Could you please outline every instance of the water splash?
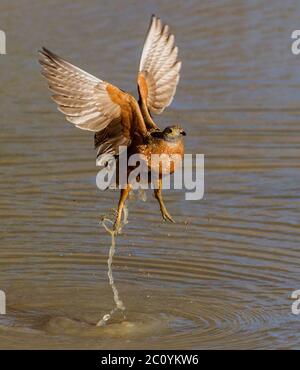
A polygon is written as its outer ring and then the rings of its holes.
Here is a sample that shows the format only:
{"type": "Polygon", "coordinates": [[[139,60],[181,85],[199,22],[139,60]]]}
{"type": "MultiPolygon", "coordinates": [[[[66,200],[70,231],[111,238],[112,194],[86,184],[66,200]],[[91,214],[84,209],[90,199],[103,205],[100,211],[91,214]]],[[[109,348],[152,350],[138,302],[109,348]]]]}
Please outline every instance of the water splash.
{"type": "MultiPolygon", "coordinates": [[[[104,326],[112,317],[118,310],[123,311],[123,315],[126,309],[124,303],[119,297],[119,293],[114,281],[112,269],[113,259],[115,252],[116,244],[115,240],[117,233],[121,233],[122,227],[117,232],[113,229],[114,221],[110,218],[103,216],[101,219],[100,223],[111,236],[111,245],[109,251],[109,257],[107,261],[108,267],[108,273],[109,283],[112,289],[114,301],[115,305],[110,312],[104,315],[98,322],[95,326],[104,326]],[[108,225],[112,225],[111,229],[108,225]]],[[[123,226],[128,223],[128,213],[129,213],[127,204],[125,204],[123,210],[123,226]]],[[[137,198],[144,202],[147,200],[146,194],[143,189],[139,189],[137,193],[137,198]]],[[[133,191],[131,194],[133,195],[133,191]]]]}
{"type": "MultiPolygon", "coordinates": [[[[126,308],[123,302],[119,297],[119,293],[114,281],[112,270],[113,256],[114,258],[116,244],[115,239],[117,233],[114,229],[109,227],[108,224],[113,226],[114,222],[110,218],[104,217],[101,220],[101,224],[105,229],[111,236],[111,245],[109,251],[109,256],[107,261],[108,267],[108,273],[109,283],[112,289],[114,301],[115,305],[109,313],[104,315],[95,326],[104,326],[112,317],[118,310],[124,312],[126,308]]],[[[125,204],[123,212],[123,224],[128,224],[128,208],[125,204]]]]}

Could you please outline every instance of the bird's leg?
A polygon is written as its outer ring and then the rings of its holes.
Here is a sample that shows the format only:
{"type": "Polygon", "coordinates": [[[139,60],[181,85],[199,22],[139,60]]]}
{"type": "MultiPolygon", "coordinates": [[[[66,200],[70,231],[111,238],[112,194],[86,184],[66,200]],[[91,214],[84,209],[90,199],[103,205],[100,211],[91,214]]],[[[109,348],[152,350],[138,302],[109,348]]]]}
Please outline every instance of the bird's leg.
{"type": "Polygon", "coordinates": [[[125,189],[122,189],[121,192],[119,200],[117,214],[116,219],[114,225],[114,230],[117,234],[120,230],[121,220],[124,207],[126,200],[131,190],[131,186],[128,184],[127,184],[125,189]]]}
{"type": "Polygon", "coordinates": [[[159,188],[154,190],[154,195],[157,200],[158,200],[160,207],[160,209],[163,219],[175,223],[174,219],[171,216],[167,210],[164,204],[162,197],[162,179],[160,176],[159,181],[159,188]]]}

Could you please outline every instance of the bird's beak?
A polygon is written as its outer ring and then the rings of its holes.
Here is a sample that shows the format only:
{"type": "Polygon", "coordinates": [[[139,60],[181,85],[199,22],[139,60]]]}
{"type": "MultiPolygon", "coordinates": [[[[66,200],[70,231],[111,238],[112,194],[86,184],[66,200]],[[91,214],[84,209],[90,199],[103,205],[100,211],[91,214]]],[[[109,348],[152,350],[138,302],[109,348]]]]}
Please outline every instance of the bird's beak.
{"type": "Polygon", "coordinates": [[[186,136],[186,132],[182,130],[180,133],[182,134],[180,135],[186,136]]]}

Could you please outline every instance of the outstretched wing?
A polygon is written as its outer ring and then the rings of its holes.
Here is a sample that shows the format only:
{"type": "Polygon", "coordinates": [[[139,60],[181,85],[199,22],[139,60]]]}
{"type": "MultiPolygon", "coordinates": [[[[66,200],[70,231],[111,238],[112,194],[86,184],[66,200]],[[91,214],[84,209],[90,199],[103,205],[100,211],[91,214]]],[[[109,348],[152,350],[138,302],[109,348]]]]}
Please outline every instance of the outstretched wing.
{"type": "Polygon", "coordinates": [[[65,114],[67,120],[82,129],[96,132],[95,139],[95,146],[98,147],[98,156],[104,154],[108,153],[113,155],[118,154],[119,146],[126,146],[130,145],[134,135],[139,135],[144,136],[147,132],[145,124],[138,105],[136,101],[133,97],[114,86],[93,76],[64,60],[47,49],[43,48],[40,52],[40,57],[39,61],[42,66],[42,74],[47,79],[50,90],[55,94],[51,97],[58,105],[58,110],[65,114]]]}
{"type": "Polygon", "coordinates": [[[156,126],[151,117],[150,113],[158,114],[162,113],[165,108],[170,105],[173,99],[179,79],[179,74],[181,66],[181,62],[177,60],[178,53],[178,49],[174,44],[174,35],[170,34],[168,26],[162,24],[161,20],[155,16],[152,16],[149,29],[146,37],[140,62],[138,78],[138,85],[140,98],[139,103],[147,126],[156,126]]]}

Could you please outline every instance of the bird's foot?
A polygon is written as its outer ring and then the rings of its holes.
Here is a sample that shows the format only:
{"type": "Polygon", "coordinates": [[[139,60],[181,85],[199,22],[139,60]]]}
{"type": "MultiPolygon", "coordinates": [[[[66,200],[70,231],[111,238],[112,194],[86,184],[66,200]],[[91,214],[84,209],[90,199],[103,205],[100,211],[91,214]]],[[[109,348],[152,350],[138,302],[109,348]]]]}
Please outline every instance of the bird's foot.
{"type": "Polygon", "coordinates": [[[113,230],[115,234],[116,235],[121,234],[122,230],[121,221],[121,217],[118,217],[118,215],[115,221],[113,226],[113,230]]]}
{"type": "Polygon", "coordinates": [[[106,230],[111,232],[115,234],[115,235],[120,234],[121,234],[122,230],[122,227],[128,223],[128,208],[124,206],[123,213],[122,212],[123,219],[118,215],[118,211],[114,209],[111,210],[111,214],[107,215],[101,216],[100,220],[100,224],[102,224],[106,229],[106,230]],[[112,227],[109,226],[112,225],[112,227]]]}
{"type": "Polygon", "coordinates": [[[167,221],[174,223],[175,223],[175,221],[166,209],[161,209],[161,213],[164,220],[167,221]]]}

